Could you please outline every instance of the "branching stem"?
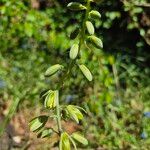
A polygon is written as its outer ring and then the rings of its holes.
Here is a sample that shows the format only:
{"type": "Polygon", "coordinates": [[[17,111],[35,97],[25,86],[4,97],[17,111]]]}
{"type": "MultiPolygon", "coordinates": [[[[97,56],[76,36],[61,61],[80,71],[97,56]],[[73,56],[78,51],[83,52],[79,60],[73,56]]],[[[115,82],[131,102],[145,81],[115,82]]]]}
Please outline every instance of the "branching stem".
{"type": "Polygon", "coordinates": [[[59,99],[59,91],[57,89],[57,93],[56,96],[57,94],[56,103],[56,108],[57,120],[58,132],[60,135],[62,131],[61,122],[61,116],[60,112],[59,99]]]}
{"type": "MultiPolygon", "coordinates": [[[[57,86],[56,88],[58,91],[57,90],[58,93],[57,94],[58,98],[57,96],[56,110],[57,120],[58,132],[60,136],[62,131],[61,120],[61,115],[59,101],[59,94],[58,90],[59,91],[63,86],[64,85],[64,81],[70,76],[72,69],[76,63],[76,58],[75,60],[71,60],[68,66],[68,69],[61,78],[60,81],[60,82],[57,86]]],[[[81,49],[81,47],[84,43],[85,35],[86,22],[88,18],[88,16],[90,9],[90,0],[87,0],[86,9],[87,7],[84,19],[81,27],[79,42],[79,53],[81,49]]]]}

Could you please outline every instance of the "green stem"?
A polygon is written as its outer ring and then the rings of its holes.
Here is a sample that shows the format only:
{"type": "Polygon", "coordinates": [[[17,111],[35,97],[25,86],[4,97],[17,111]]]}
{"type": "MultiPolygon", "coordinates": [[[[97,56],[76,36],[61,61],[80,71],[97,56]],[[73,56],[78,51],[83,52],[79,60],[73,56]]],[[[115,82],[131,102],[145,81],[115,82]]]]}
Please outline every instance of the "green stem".
{"type": "MultiPolygon", "coordinates": [[[[62,131],[61,122],[61,116],[59,102],[59,92],[58,92],[62,87],[63,87],[64,83],[65,80],[70,76],[72,69],[76,63],[76,58],[75,60],[71,60],[68,66],[68,69],[65,74],[61,77],[60,82],[57,86],[56,88],[58,91],[57,90],[58,93],[57,94],[58,97],[57,98],[56,108],[57,120],[58,131],[59,135],[60,135],[62,131]]],[[[85,36],[86,22],[88,18],[88,16],[90,9],[90,0],[87,0],[87,3],[86,8],[87,6],[85,17],[83,21],[80,34],[79,45],[79,53],[81,49],[81,47],[84,43],[85,36]]]]}
{"type": "Polygon", "coordinates": [[[84,44],[85,35],[86,27],[86,21],[87,21],[90,9],[90,0],[87,0],[87,2],[86,9],[87,7],[84,19],[82,25],[80,37],[79,48],[79,52],[80,52],[82,44],[84,44]]]}
{"type": "Polygon", "coordinates": [[[62,131],[61,122],[61,116],[60,112],[59,99],[59,92],[57,89],[56,93],[57,91],[56,96],[57,96],[56,99],[56,109],[57,119],[58,131],[59,135],[60,135],[62,131]]]}
{"type": "Polygon", "coordinates": [[[73,66],[75,62],[75,60],[71,60],[68,66],[69,69],[67,70],[61,78],[59,83],[56,88],[57,89],[59,90],[63,87],[64,83],[64,82],[66,79],[70,74],[73,66]]]}

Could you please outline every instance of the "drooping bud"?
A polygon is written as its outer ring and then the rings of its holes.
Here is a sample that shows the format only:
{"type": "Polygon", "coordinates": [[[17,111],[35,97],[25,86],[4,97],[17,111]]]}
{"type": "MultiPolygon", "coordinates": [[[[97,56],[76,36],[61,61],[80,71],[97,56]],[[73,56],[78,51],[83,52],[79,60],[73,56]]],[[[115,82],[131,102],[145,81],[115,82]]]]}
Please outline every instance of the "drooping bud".
{"type": "Polygon", "coordinates": [[[90,81],[92,81],[93,78],[91,73],[89,69],[84,65],[79,65],[79,67],[82,72],[86,78],[90,81]]]}
{"type": "Polygon", "coordinates": [[[89,21],[86,21],[86,26],[87,30],[90,35],[93,35],[95,31],[93,24],[89,21]]]}
{"type": "Polygon", "coordinates": [[[45,75],[47,77],[51,76],[60,70],[63,69],[63,66],[59,64],[55,64],[57,65],[54,65],[50,67],[46,70],[45,75]]]}
{"type": "Polygon", "coordinates": [[[91,44],[97,48],[103,48],[103,44],[101,40],[102,39],[96,38],[98,37],[91,35],[93,36],[90,36],[89,35],[88,40],[91,44]]]}
{"type": "Polygon", "coordinates": [[[73,44],[70,50],[70,51],[69,55],[71,59],[75,59],[77,57],[79,49],[79,45],[77,44],[73,44]]]}
{"type": "Polygon", "coordinates": [[[67,7],[71,10],[77,11],[81,10],[85,10],[87,8],[85,6],[78,2],[72,2],[68,4],[67,7]]]}
{"type": "Polygon", "coordinates": [[[89,17],[92,19],[100,19],[101,18],[101,14],[97,11],[96,10],[92,10],[91,12],[90,10],[89,17]]]}

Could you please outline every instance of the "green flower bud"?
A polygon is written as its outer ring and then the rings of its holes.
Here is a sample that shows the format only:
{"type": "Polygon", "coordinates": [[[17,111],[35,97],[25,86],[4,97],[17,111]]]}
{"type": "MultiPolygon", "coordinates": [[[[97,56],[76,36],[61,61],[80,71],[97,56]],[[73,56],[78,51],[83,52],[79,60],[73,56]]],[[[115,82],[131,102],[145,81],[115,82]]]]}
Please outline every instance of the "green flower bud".
{"type": "Polygon", "coordinates": [[[44,116],[40,116],[36,117],[29,122],[29,126],[31,131],[37,131],[43,127],[46,123],[48,119],[48,116],[42,115],[44,116]]]}
{"type": "Polygon", "coordinates": [[[90,81],[92,81],[93,78],[91,73],[89,69],[84,65],[79,65],[79,67],[82,72],[86,78],[90,81]]]}
{"type": "Polygon", "coordinates": [[[90,10],[89,17],[92,19],[100,19],[101,18],[101,14],[97,11],[96,10],[92,10],[91,12],[90,10]]]}
{"type": "Polygon", "coordinates": [[[91,44],[97,48],[103,48],[103,44],[101,40],[102,39],[96,38],[98,37],[91,35],[93,36],[90,36],[89,35],[88,40],[91,44]]]}
{"type": "Polygon", "coordinates": [[[85,10],[87,8],[85,6],[80,3],[76,2],[72,2],[68,4],[67,7],[71,10],[77,11],[80,10],[85,10]]]}
{"type": "Polygon", "coordinates": [[[77,44],[73,44],[70,50],[70,54],[69,54],[71,59],[75,59],[77,57],[79,49],[79,45],[77,44]]]}
{"type": "Polygon", "coordinates": [[[63,66],[59,64],[55,64],[57,65],[54,65],[50,67],[46,70],[45,75],[47,77],[51,76],[60,70],[63,69],[63,66]]]}
{"type": "Polygon", "coordinates": [[[89,21],[86,21],[86,26],[87,30],[90,35],[93,35],[95,31],[93,24],[89,21]]]}
{"type": "Polygon", "coordinates": [[[69,139],[69,135],[65,132],[64,131],[61,135],[59,145],[59,149],[62,150],[71,150],[70,142],[69,139]]]}
{"type": "Polygon", "coordinates": [[[57,91],[50,91],[47,95],[45,99],[45,100],[44,104],[46,108],[48,108],[52,109],[56,107],[57,93],[57,91]]]}

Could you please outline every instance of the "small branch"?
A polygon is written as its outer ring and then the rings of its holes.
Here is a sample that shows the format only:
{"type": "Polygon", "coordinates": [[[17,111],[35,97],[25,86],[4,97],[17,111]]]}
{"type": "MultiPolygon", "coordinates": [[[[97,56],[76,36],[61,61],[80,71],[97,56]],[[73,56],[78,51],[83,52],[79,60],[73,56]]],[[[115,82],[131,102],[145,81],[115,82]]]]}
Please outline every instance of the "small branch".
{"type": "Polygon", "coordinates": [[[87,4],[86,8],[87,6],[85,17],[83,21],[82,25],[81,29],[82,27],[80,35],[79,47],[79,51],[80,53],[81,46],[84,42],[85,37],[86,23],[90,9],[90,0],[87,0],[87,4]]]}
{"type": "MultiPolygon", "coordinates": [[[[57,120],[58,132],[60,136],[62,132],[61,119],[60,107],[59,102],[59,90],[63,87],[64,83],[65,80],[70,76],[72,69],[76,63],[76,58],[75,60],[71,60],[68,66],[68,69],[61,78],[60,81],[61,82],[57,85],[56,89],[57,91],[57,95],[56,108],[57,120]]],[[[85,24],[87,20],[90,9],[90,0],[87,0],[87,3],[86,8],[87,6],[85,17],[82,24],[81,29],[79,43],[79,52],[80,52],[82,44],[84,44],[85,34],[85,24]]]]}
{"type": "Polygon", "coordinates": [[[52,128],[49,129],[51,129],[57,134],[59,135],[59,132],[58,132],[52,128]]]}

